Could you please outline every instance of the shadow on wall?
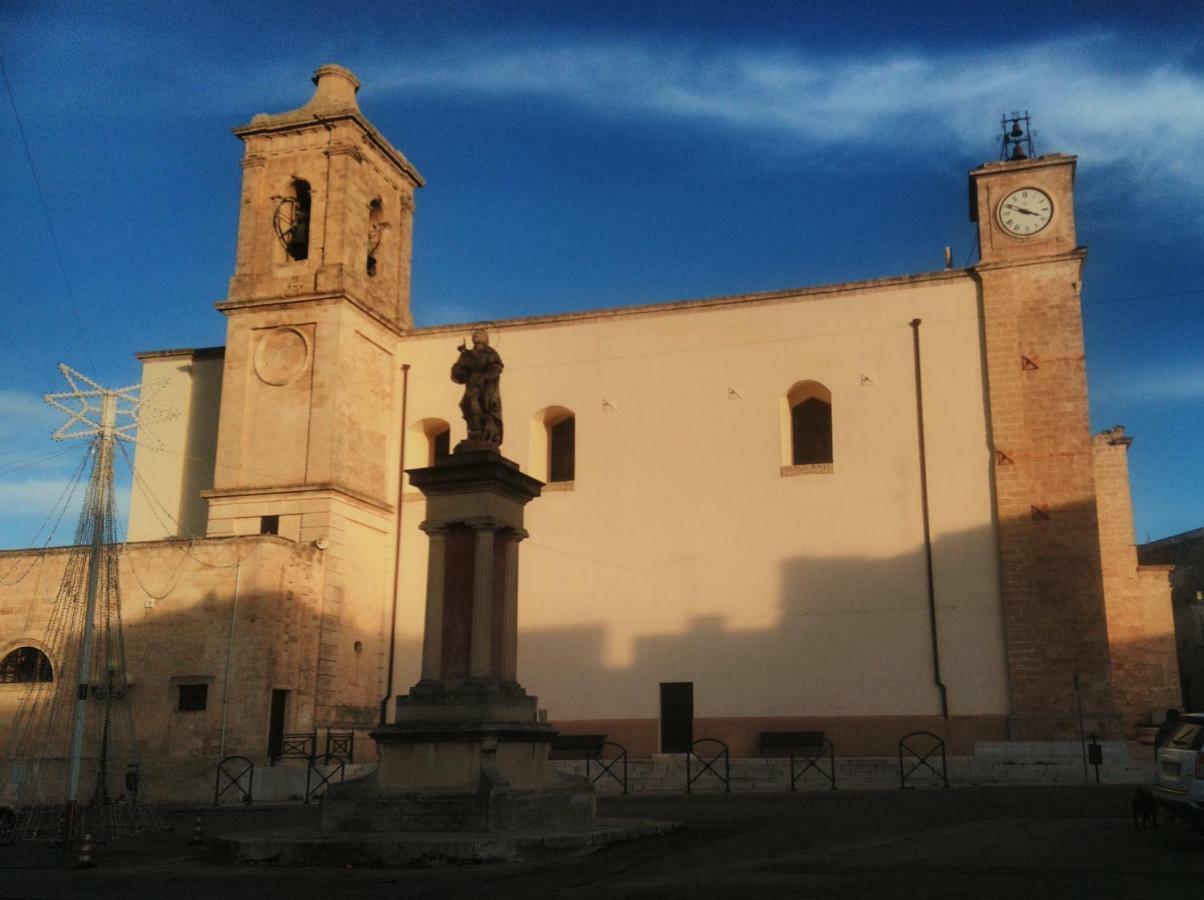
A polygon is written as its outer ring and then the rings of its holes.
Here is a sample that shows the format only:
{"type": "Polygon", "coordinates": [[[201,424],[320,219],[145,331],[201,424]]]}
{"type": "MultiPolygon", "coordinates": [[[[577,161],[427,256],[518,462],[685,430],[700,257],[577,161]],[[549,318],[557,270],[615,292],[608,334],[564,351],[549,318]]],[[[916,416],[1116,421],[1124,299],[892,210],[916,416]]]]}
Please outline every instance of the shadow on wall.
{"type": "MultiPolygon", "coordinates": [[[[697,738],[704,724],[727,735],[735,753],[753,753],[758,731],[816,728],[868,755],[892,754],[899,737],[916,727],[946,735],[953,751],[970,752],[974,740],[1005,740],[1018,721],[1038,720],[1061,735],[1078,736],[1080,700],[1087,729],[1107,734],[1116,721],[1110,694],[1110,652],[1099,584],[1099,553],[1093,511],[1077,505],[1006,523],[1004,530],[1028,560],[1021,579],[1012,574],[1014,603],[1006,617],[1001,606],[996,536],[990,527],[940,535],[932,544],[940,672],[947,692],[949,721],[943,720],[935,677],[924,546],[896,556],[797,557],[781,563],[777,616],[743,617],[744,600],[736,591],[720,598],[715,589],[696,582],[700,609],[726,608],[730,613],[689,617],[678,634],[640,634],[642,620],[653,630],[665,616],[619,603],[580,610],[588,625],[521,629],[518,678],[569,731],[623,734],[636,756],[658,751],[658,685],[663,682],[693,682],[697,738]],[[615,628],[631,626],[630,662],[613,667],[604,662],[615,628]]],[[[1159,684],[1143,683],[1141,690],[1157,696],[1159,684]]],[[[559,602],[574,605],[570,584],[559,602]]],[[[1122,671],[1117,677],[1141,679],[1141,672],[1122,671]]]]}

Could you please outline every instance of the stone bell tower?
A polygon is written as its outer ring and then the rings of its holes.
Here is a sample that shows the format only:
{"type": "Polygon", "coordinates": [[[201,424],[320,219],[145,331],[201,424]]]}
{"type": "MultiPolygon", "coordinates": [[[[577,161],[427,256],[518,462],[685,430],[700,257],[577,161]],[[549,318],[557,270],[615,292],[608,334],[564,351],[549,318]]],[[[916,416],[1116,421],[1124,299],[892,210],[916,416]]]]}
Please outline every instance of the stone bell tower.
{"type": "Polygon", "coordinates": [[[301,108],[276,115],[260,114],[233,131],[245,145],[236,263],[227,299],[217,304],[228,320],[213,490],[207,491],[209,536],[271,532],[300,541],[318,541],[325,548],[326,572],[316,690],[318,722],[333,721],[322,709],[346,711],[380,690],[374,668],[364,667],[363,684],[352,684],[335,672],[351,642],[343,596],[355,598],[356,651],[374,650],[388,579],[380,560],[391,559],[401,378],[397,350],[399,339],[410,326],[410,258],[414,191],[424,183],[415,168],[365,119],[356,102],[357,78],[341,66],[325,65],[314,72],[314,96],[301,108]]]}
{"type": "Polygon", "coordinates": [[[1058,153],[1032,158],[1025,119],[1005,120],[1005,160],[988,163],[970,173],[970,214],[977,223],[982,257],[973,272],[979,282],[987,379],[1011,703],[1010,732],[1013,740],[1077,739],[1080,709],[1088,729],[1110,738],[1119,736],[1111,686],[1079,293],[1086,250],[1076,244],[1073,193],[1076,158],[1058,153]]]}

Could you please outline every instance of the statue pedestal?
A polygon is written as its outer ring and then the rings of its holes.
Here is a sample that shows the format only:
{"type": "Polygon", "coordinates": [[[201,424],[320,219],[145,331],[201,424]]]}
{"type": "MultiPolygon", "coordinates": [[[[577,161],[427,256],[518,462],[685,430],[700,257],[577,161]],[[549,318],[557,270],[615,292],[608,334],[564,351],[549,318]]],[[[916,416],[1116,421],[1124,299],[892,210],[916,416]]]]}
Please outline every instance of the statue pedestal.
{"type": "Polygon", "coordinates": [[[357,831],[471,831],[526,830],[591,824],[595,815],[595,795],[585,780],[557,775],[548,765],[548,750],[556,730],[537,721],[536,701],[516,682],[518,544],[524,537],[523,508],[543,486],[495,451],[459,447],[456,453],[432,467],[409,470],[410,480],[427,496],[427,517],[420,527],[429,535],[429,561],[421,680],[404,696],[397,697],[395,722],[372,732],[380,752],[380,765],[375,777],[332,787],[323,801],[322,830],[357,831]]]}

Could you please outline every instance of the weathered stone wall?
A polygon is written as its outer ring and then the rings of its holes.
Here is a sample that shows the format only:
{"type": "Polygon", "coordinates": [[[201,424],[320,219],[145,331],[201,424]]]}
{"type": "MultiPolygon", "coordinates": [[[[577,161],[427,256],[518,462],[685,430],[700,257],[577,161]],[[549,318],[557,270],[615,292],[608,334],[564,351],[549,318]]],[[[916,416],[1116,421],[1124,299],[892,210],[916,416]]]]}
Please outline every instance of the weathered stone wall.
{"type": "MultiPolygon", "coordinates": [[[[272,689],[290,690],[285,731],[306,731],[327,723],[315,717],[323,555],[318,549],[271,535],[228,539],[156,541],[126,545],[121,554],[122,607],[132,708],[140,752],[147,760],[242,754],[263,762],[267,753],[269,707],[272,689]],[[197,711],[178,710],[179,684],[208,684],[206,709],[197,711]]],[[[0,656],[23,644],[46,648],[46,628],[69,551],[62,547],[33,554],[0,552],[0,567],[31,568],[26,579],[0,588],[0,656]]],[[[0,683],[0,721],[9,721],[26,685],[0,683]]],[[[60,660],[51,658],[57,682],[74,681],[75,673],[60,671],[60,660]]]]}
{"type": "MultiPolygon", "coordinates": [[[[1183,703],[1188,710],[1204,710],[1204,528],[1140,545],[1137,550],[1140,562],[1151,567],[1173,566],[1171,576],[1174,629],[1178,652],[1179,674],[1183,703]]],[[[1165,710],[1159,709],[1153,720],[1160,721],[1165,710]]]]}
{"type": "Polygon", "coordinates": [[[1181,705],[1168,566],[1139,567],[1135,545],[1127,455],[1132,439],[1125,436],[1123,427],[1117,427],[1094,436],[1095,479],[1100,528],[1101,557],[1114,694],[1126,735],[1132,735],[1136,726],[1160,721],[1166,708],[1181,705]]]}
{"type": "Polygon", "coordinates": [[[1112,694],[1108,638],[1105,617],[1079,291],[1084,252],[1075,248],[1072,190],[1074,159],[1056,156],[1014,164],[992,164],[972,173],[983,258],[976,271],[980,286],[995,494],[1011,706],[1011,738],[1021,740],[1072,738],[1078,734],[1080,702],[1088,727],[1112,738],[1120,732],[1112,694]],[[995,213],[1002,197],[1028,184],[1039,185],[1051,198],[1056,214],[1047,231],[1028,241],[1001,234],[995,213]]]}

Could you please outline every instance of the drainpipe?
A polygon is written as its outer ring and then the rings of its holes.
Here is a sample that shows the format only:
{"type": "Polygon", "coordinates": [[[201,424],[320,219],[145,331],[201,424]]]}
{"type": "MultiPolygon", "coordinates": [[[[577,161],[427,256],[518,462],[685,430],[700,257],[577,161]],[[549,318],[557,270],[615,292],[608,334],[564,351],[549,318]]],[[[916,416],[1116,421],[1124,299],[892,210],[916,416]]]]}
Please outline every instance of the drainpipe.
{"type": "Polygon", "coordinates": [[[949,717],[946,686],[941,679],[938,631],[930,523],[925,436],[923,412],[922,377],[920,339],[921,319],[917,318],[909,323],[913,331],[913,346],[920,475],[921,503],[926,566],[928,599],[933,666],[933,679],[940,695],[942,717],[947,721],[949,717]]]}
{"type": "Polygon", "coordinates": [[[231,615],[222,692],[222,713],[219,746],[219,755],[225,758],[225,752],[228,712],[228,704],[233,643],[235,632],[240,576],[241,561],[236,561],[231,615]]]}
{"type": "Polygon", "coordinates": [[[401,427],[399,445],[399,458],[395,524],[396,532],[394,571],[392,590],[392,606],[390,622],[388,660],[385,693],[380,702],[379,725],[384,726],[387,720],[387,707],[393,693],[394,665],[399,586],[402,555],[402,518],[405,469],[406,429],[408,394],[408,376],[410,364],[402,364],[403,383],[402,392],[401,427]]]}

